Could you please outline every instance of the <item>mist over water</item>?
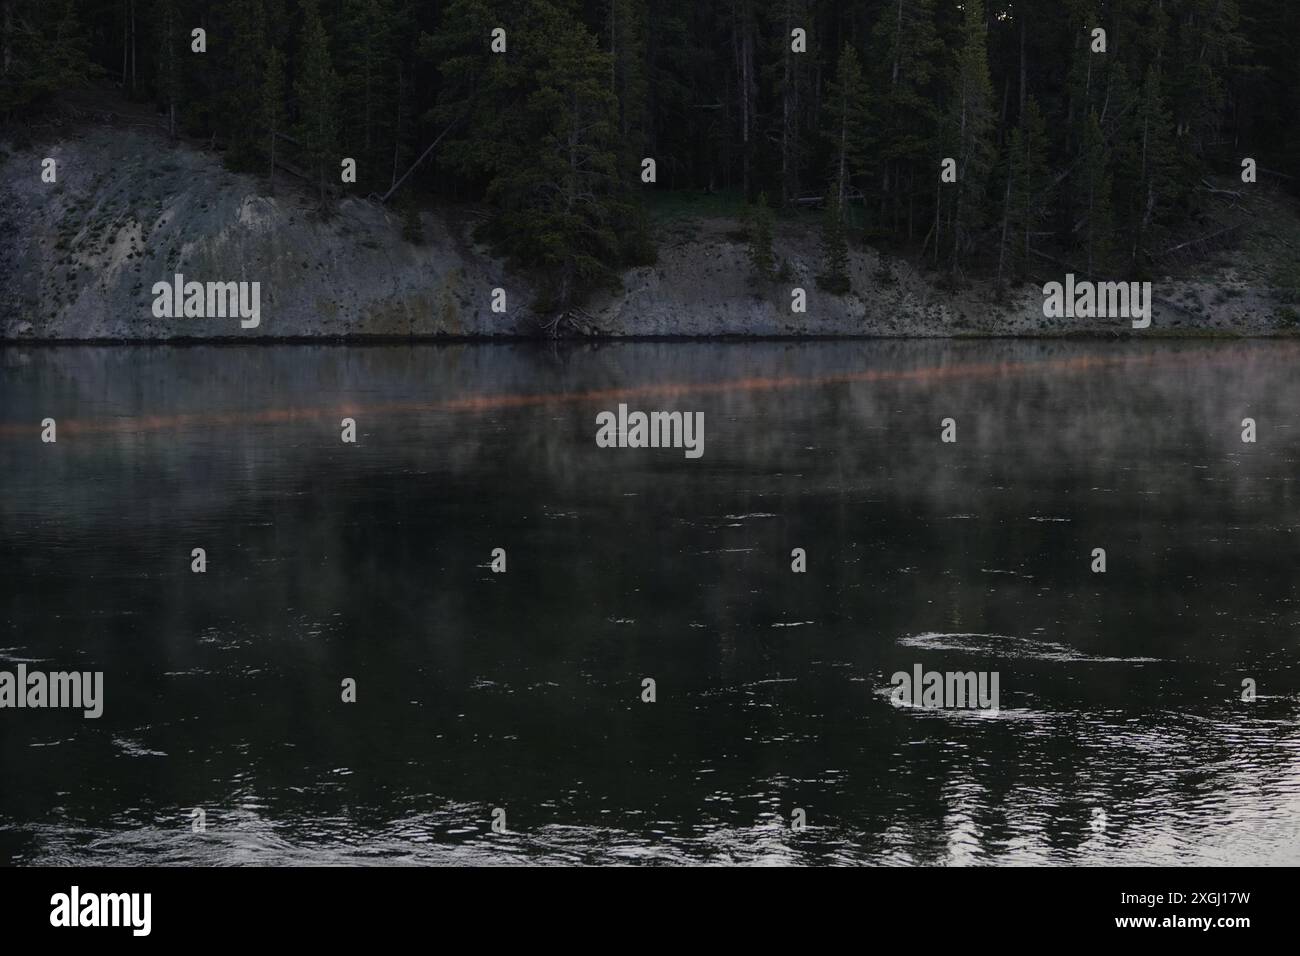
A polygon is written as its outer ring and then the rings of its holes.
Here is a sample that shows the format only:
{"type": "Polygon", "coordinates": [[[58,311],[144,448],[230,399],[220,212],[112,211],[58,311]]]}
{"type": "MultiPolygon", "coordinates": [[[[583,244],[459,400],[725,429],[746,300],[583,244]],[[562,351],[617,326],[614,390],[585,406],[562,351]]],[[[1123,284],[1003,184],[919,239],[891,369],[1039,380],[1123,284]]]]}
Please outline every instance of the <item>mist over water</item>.
{"type": "Polygon", "coordinates": [[[104,671],[104,716],[49,710],[0,710],[0,861],[24,863],[1137,863],[1300,864],[1300,678],[1296,555],[1300,529],[1300,353],[1289,343],[852,342],[816,343],[0,349],[0,668],[104,671]],[[596,415],[623,402],[633,409],[704,412],[705,453],[596,447],[596,415]],[[889,699],[891,673],[924,669],[999,672],[999,712],[899,709],[889,699]],[[356,418],[358,443],[340,442],[341,417],[356,418]],[[39,422],[58,420],[58,443],[41,444],[39,422]],[[807,549],[808,573],[791,573],[791,548],[807,549]],[[494,807],[506,808],[509,833],[490,832],[494,807]],[[955,418],[958,442],[940,443],[940,421],[955,418]],[[356,678],[357,703],[340,702],[340,681],[356,678]],[[194,547],[207,549],[207,573],[189,571],[194,547]],[[1242,418],[1257,420],[1258,442],[1241,442],[1242,418]],[[642,678],[656,679],[657,703],[641,703],[642,678]],[[508,551],[507,574],[489,568],[496,547],[508,551]],[[1107,550],[1107,573],[1089,571],[1096,547],[1107,550]],[[206,810],[207,832],[190,832],[194,807],[206,810]],[[807,830],[789,829],[795,808],[807,812],[807,830]],[[1247,677],[1260,697],[1240,700],[1247,677]]]}

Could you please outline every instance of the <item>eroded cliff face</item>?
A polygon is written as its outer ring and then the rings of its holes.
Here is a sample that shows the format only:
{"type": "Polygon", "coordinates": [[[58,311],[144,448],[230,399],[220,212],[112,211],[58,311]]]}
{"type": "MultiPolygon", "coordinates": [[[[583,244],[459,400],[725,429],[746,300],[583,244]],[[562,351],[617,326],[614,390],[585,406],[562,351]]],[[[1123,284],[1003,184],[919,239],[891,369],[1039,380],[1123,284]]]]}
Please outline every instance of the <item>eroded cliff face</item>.
{"type": "MultiPolygon", "coordinates": [[[[514,336],[539,334],[529,283],[469,238],[469,225],[442,214],[423,214],[424,243],[405,242],[396,213],[360,198],[342,198],[329,220],[321,220],[297,183],[283,182],[276,196],[265,195],[266,181],[225,171],[217,156],[131,128],[84,126],[38,146],[0,152],[0,340],[250,339],[296,337],[514,336]],[[237,318],[157,317],[153,287],[181,273],[187,281],[260,283],[260,322],[244,329],[237,318]],[[57,161],[57,184],[41,182],[41,160],[48,155],[57,161]],[[506,290],[506,312],[491,311],[496,287],[506,290]]],[[[622,293],[598,295],[587,305],[579,325],[587,332],[621,335],[1037,335],[1128,332],[1127,319],[1044,319],[1042,289],[1027,285],[995,297],[986,286],[952,295],[906,261],[891,259],[886,268],[873,250],[851,253],[852,293],[838,297],[816,288],[820,257],[816,228],[783,223],[776,231],[774,252],[785,268],[781,281],[756,287],[734,222],[676,221],[658,229],[659,262],[625,273],[622,293]],[[806,312],[792,312],[790,292],[796,285],[806,291],[806,312]]],[[[1268,288],[1228,270],[1204,281],[1156,280],[1152,332],[1210,331],[1249,334],[1285,333],[1295,326],[1268,288]]]]}
{"type": "Polygon", "coordinates": [[[491,288],[505,288],[508,302],[523,306],[530,300],[524,283],[506,274],[501,264],[431,215],[424,218],[425,243],[405,243],[395,214],[364,199],[344,198],[328,221],[321,221],[295,184],[266,197],[264,181],[227,172],[213,156],[185,147],[171,147],[154,135],[92,127],[54,143],[5,157],[0,202],[7,225],[0,240],[5,269],[0,281],[0,334],[7,338],[116,339],[370,335],[507,334],[518,332],[518,321],[491,311],[491,288]],[[260,282],[262,322],[245,330],[237,320],[210,318],[159,318],[154,315],[152,286],[180,272],[190,281],[260,282]],[[57,160],[57,184],[41,183],[40,160],[45,154],[57,160]]]}

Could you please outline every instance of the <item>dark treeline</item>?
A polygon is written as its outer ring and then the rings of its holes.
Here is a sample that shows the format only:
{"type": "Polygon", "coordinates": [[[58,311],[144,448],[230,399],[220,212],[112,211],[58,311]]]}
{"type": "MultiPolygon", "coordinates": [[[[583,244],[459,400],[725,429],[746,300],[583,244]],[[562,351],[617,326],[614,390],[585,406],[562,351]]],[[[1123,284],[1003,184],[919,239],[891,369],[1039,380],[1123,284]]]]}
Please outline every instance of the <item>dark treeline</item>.
{"type": "MultiPolygon", "coordinates": [[[[1300,5],[1288,0],[854,0],[444,0],[0,0],[3,68],[0,110],[11,119],[29,117],[63,86],[111,80],[132,100],[151,103],[172,135],[205,139],[236,169],[306,178],[326,207],[338,190],[341,157],[356,158],[358,183],[344,188],[408,203],[413,192],[448,200],[486,203],[484,234],[518,262],[534,270],[551,305],[564,306],[655,254],[645,211],[657,191],[712,192],[744,198],[754,235],[768,232],[768,210],[818,209],[823,219],[823,286],[843,292],[848,244],[867,241],[921,258],[955,280],[974,273],[1011,281],[1050,259],[1088,273],[1147,274],[1172,236],[1195,228],[1212,193],[1210,174],[1240,172],[1243,156],[1285,185],[1300,185],[1300,5]],[[192,29],[206,30],[206,53],[193,52],[192,29]],[[655,183],[641,180],[646,157],[655,159],[655,183]],[[953,160],[956,182],[940,179],[944,159],[953,160]],[[504,52],[492,51],[494,29],[504,29],[504,52]]],[[[768,273],[772,258],[759,249],[755,269],[768,273]]]]}

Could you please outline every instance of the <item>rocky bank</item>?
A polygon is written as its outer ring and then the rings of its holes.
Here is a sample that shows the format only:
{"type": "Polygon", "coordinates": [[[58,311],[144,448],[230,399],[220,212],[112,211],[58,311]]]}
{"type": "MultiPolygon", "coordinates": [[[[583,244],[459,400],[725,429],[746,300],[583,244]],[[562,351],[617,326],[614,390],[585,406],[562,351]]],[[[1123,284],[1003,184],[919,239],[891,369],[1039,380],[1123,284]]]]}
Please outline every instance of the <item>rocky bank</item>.
{"type": "MultiPolygon", "coordinates": [[[[211,151],[168,142],[153,131],[81,123],[22,147],[0,143],[0,341],[525,336],[543,334],[527,282],[472,239],[472,211],[422,213],[423,243],[407,242],[397,213],[358,196],[343,198],[328,221],[314,214],[312,197],[283,179],[275,195],[267,195],[265,179],[231,173],[211,151]],[[180,272],[188,279],[261,282],[261,325],[243,330],[237,319],[155,318],[151,286],[180,272]],[[41,182],[41,160],[49,156],[57,161],[57,183],[41,182]],[[491,311],[493,288],[506,290],[506,313],[491,311]]],[[[1044,319],[1041,285],[1025,285],[996,296],[986,285],[953,294],[906,260],[891,257],[886,268],[872,249],[852,252],[852,292],[840,297],[817,289],[818,232],[811,222],[780,222],[774,252],[785,268],[782,282],[757,290],[752,282],[744,243],[732,221],[676,218],[656,221],[659,262],[625,273],[622,293],[599,295],[586,305],[583,332],[613,336],[913,336],[1125,334],[1128,320],[1044,319]],[[790,312],[790,287],[806,289],[807,313],[790,312]]],[[[1290,275],[1285,262],[1300,263],[1300,215],[1275,193],[1254,216],[1259,226],[1249,240],[1196,275],[1155,277],[1152,334],[1293,334],[1297,313],[1277,275],[1290,275]],[[1260,250],[1268,250],[1269,265],[1259,264],[1260,250]]]]}

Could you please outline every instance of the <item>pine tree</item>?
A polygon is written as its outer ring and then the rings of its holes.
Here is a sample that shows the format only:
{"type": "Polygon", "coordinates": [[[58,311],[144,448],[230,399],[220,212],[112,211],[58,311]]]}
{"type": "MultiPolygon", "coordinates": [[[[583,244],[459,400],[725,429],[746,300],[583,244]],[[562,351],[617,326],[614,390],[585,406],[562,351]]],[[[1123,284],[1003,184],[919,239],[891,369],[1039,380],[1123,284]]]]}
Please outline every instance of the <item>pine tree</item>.
{"type": "Polygon", "coordinates": [[[630,155],[637,157],[646,145],[649,122],[646,39],[649,27],[645,5],[634,0],[608,0],[607,35],[611,61],[611,90],[617,98],[619,135],[630,155]]]}
{"type": "Polygon", "coordinates": [[[261,94],[260,116],[269,158],[269,192],[274,195],[277,140],[284,124],[285,74],[284,57],[276,47],[267,50],[261,94]]]}
{"type": "Polygon", "coordinates": [[[514,170],[494,183],[496,194],[505,200],[507,229],[531,233],[525,246],[527,258],[544,268],[555,306],[567,310],[595,285],[616,285],[620,246],[616,230],[618,189],[617,101],[607,82],[613,60],[599,48],[595,37],[566,11],[539,2],[540,33],[535,41],[549,52],[536,69],[538,88],[526,102],[526,125],[537,133],[540,154],[528,140],[521,143],[514,170]]]}
{"type": "Polygon", "coordinates": [[[1131,268],[1142,270],[1147,256],[1147,249],[1161,217],[1168,212],[1178,188],[1173,120],[1161,93],[1160,74],[1153,67],[1148,69],[1124,143],[1115,163],[1121,172],[1120,181],[1125,184],[1124,197],[1125,235],[1132,238],[1126,251],[1131,268]]]}
{"type": "Polygon", "coordinates": [[[1084,164],[1081,171],[1082,193],[1085,199],[1085,242],[1087,273],[1091,277],[1110,263],[1113,228],[1111,200],[1112,177],[1109,168],[1109,156],[1096,110],[1090,112],[1086,123],[1083,145],[1084,164]]]}
{"type": "Polygon", "coordinates": [[[394,52],[398,19],[391,0],[345,0],[340,20],[339,73],[351,94],[343,100],[341,119],[343,139],[348,155],[361,157],[362,180],[371,178],[380,165],[380,152],[386,153],[387,142],[381,142],[385,132],[391,133],[396,98],[397,62],[394,52]]]}
{"type": "Polygon", "coordinates": [[[414,245],[422,245],[424,241],[423,226],[420,207],[416,201],[408,197],[402,207],[402,235],[404,240],[414,245]]]}
{"type": "Polygon", "coordinates": [[[1008,216],[1013,267],[1018,276],[1024,277],[1029,269],[1035,231],[1046,218],[1052,202],[1052,185],[1047,162],[1048,140],[1045,121],[1035,98],[1029,97],[1020,123],[1013,131],[1009,140],[1010,201],[1008,216]]]}
{"type": "Polygon", "coordinates": [[[822,228],[822,271],[817,277],[818,287],[841,296],[850,290],[849,266],[849,255],[844,218],[844,203],[833,194],[828,197],[822,228]]]}
{"type": "MultiPolygon", "coordinates": [[[[437,32],[420,36],[420,52],[422,59],[436,63],[441,83],[438,102],[430,117],[442,125],[457,124],[456,134],[442,148],[444,164],[468,175],[485,172],[489,177],[502,158],[493,147],[494,138],[510,133],[509,124],[502,116],[503,109],[514,116],[525,93],[528,79],[520,48],[523,20],[507,17],[508,9],[516,6],[513,0],[450,0],[437,32]],[[508,21],[520,26],[506,32],[507,52],[494,54],[488,50],[492,31],[508,21]]],[[[409,91],[409,75],[402,84],[409,91]]]]}
{"type": "Polygon", "coordinates": [[[95,71],[87,58],[87,40],[73,0],[6,0],[0,22],[0,49],[3,53],[0,76],[0,117],[6,117],[40,103],[59,90],[85,84],[95,71]]]}
{"type": "MultiPolygon", "coordinates": [[[[809,150],[803,132],[803,116],[816,114],[805,105],[812,98],[809,80],[808,53],[795,53],[792,48],[792,32],[796,27],[808,31],[811,25],[807,0],[774,0],[768,30],[771,36],[768,66],[761,72],[766,83],[773,91],[776,103],[771,135],[777,144],[780,187],[780,205],[784,207],[798,198],[801,183],[800,171],[809,150]]],[[[805,36],[806,42],[815,43],[815,37],[805,36]]]]}
{"type": "Polygon", "coordinates": [[[823,266],[817,282],[823,288],[841,295],[850,289],[846,218],[852,175],[861,168],[866,138],[866,119],[864,111],[867,93],[859,61],[852,46],[846,42],[839,56],[836,79],[829,87],[825,108],[827,121],[824,133],[831,147],[832,167],[826,196],[822,238],[823,266]]]}
{"type": "Polygon", "coordinates": [[[845,205],[853,178],[862,171],[868,147],[868,118],[866,112],[868,91],[859,59],[852,45],[846,42],[839,56],[835,80],[828,87],[824,108],[823,135],[831,149],[832,165],[830,180],[835,195],[828,197],[827,207],[831,207],[831,199],[839,208],[845,205]]]}
{"type": "Polygon", "coordinates": [[[166,113],[168,132],[173,139],[177,136],[178,108],[183,90],[180,61],[181,27],[181,17],[179,0],[155,0],[153,19],[157,33],[157,61],[155,91],[159,103],[166,113]]]}
{"type": "Polygon", "coordinates": [[[936,28],[934,0],[889,0],[883,5],[873,33],[871,62],[876,66],[871,80],[867,108],[874,122],[869,157],[874,167],[871,174],[879,183],[879,208],[882,222],[888,218],[892,229],[898,231],[906,199],[907,235],[911,238],[914,228],[915,183],[930,184],[934,150],[940,127],[936,81],[941,74],[945,52],[936,28]]]}
{"type": "Polygon", "coordinates": [[[328,47],[328,40],[315,0],[303,0],[303,23],[299,44],[297,77],[294,83],[294,90],[298,100],[298,122],[297,133],[308,168],[316,171],[321,209],[326,206],[326,169],[338,163],[337,140],[338,136],[337,113],[338,80],[331,63],[328,47]]]}
{"type": "MultiPolygon", "coordinates": [[[[954,280],[958,275],[963,254],[971,241],[971,234],[983,223],[988,176],[993,164],[992,136],[994,121],[991,83],[988,66],[984,12],[982,0],[967,0],[945,138],[946,155],[956,160],[957,181],[939,195],[947,197],[948,220],[946,241],[949,252],[949,271],[954,280]]],[[[936,252],[940,251],[937,239],[943,235],[941,228],[936,228],[936,252]]]]}
{"type": "Polygon", "coordinates": [[[1244,55],[1245,43],[1239,32],[1239,13],[1236,0],[1186,0],[1177,7],[1175,26],[1177,39],[1176,72],[1173,77],[1171,98],[1177,122],[1177,135],[1189,137],[1192,153],[1198,157],[1203,156],[1209,144],[1216,139],[1227,101],[1227,77],[1234,62],[1244,55]]]}
{"type": "Polygon", "coordinates": [[[267,23],[262,0],[231,0],[225,12],[230,21],[232,35],[229,47],[229,72],[226,78],[226,89],[222,99],[221,125],[229,131],[230,150],[229,161],[234,168],[248,168],[252,166],[260,137],[255,126],[248,119],[256,115],[263,104],[259,89],[264,78],[265,46],[267,23]]]}
{"type": "Polygon", "coordinates": [[[642,199],[644,188],[639,179],[642,158],[654,155],[648,151],[650,119],[648,107],[647,54],[646,36],[649,30],[645,5],[634,0],[609,0],[608,35],[611,64],[610,87],[615,101],[617,141],[620,147],[617,156],[617,176],[609,202],[611,219],[618,241],[618,261],[627,265],[652,264],[657,257],[642,199]]]}
{"type": "Polygon", "coordinates": [[[620,231],[636,228],[637,218],[625,187],[631,171],[619,166],[618,103],[610,87],[614,60],[563,0],[525,0],[510,4],[511,16],[503,17],[487,0],[457,0],[447,11],[446,30],[430,44],[439,55],[448,93],[440,112],[444,119],[465,116],[444,158],[465,173],[483,175],[493,214],[483,232],[505,253],[536,270],[544,309],[567,311],[597,286],[616,286],[625,247],[620,231]],[[491,28],[509,22],[506,54],[490,54],[487,45],[491,28]]]}
{"type": "Polygon", "coordinates": [[[773,239],[772,212],[768,203],[766,194],[762,192],[754,205],[747,207],[747,217],[748,256],[756,278],[762,282],[772,281],[775,273],[775,259],[773,249],[773,239]]]}

